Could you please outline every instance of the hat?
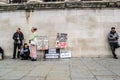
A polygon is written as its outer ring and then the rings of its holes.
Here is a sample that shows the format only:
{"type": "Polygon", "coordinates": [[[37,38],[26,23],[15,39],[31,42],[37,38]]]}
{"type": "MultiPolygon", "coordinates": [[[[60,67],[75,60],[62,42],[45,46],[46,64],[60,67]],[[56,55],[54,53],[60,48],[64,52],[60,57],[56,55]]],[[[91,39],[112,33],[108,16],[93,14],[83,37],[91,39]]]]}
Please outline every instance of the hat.
{"type": "Polygon", "coordinates": [[[113,29],[115,29],[115,27],[110,28],[113,29]]]}

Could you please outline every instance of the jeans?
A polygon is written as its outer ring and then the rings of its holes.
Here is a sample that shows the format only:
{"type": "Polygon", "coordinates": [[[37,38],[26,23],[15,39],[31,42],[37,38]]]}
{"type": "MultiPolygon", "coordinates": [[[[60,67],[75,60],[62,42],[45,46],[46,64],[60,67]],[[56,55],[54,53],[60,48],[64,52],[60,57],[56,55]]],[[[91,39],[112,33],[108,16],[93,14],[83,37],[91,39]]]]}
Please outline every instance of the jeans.
{"type": "Polygon", "coordinates": [[[16,58],[16,51],[18,47],[17,57],[18,59],[20,55],[21,45],[22,44],[14,44],[14,47],[13,58],[16,58]]]}
{"type": "Polygon", "coordinates": [[[119,48],[120,47],[118,43],[110,43],[111,50],[113,55],[113,57],[117,57],[116,53],[115,52],[116,48],[119,48]]]}

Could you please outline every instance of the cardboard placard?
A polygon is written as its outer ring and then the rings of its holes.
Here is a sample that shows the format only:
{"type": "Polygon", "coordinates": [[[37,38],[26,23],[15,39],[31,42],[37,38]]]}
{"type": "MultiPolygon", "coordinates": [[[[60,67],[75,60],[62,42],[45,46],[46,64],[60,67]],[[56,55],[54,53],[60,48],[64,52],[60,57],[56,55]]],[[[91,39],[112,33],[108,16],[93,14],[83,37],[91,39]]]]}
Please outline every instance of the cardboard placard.
{"type": "Polygon", "coordinates": [[[66,48],[67,44],[67,34],[65,33],[57,33],[56,46],[56,48],[66,48]]]}
{"type": "Polygon", "coordinates": [[[47,36],[40,36],[36,38],[37,46],[37,50],[47,50],[48,48],[48,40],[47,36]]]}
{"type": "Polygon", "coordinates": [[[65,52],[61,52],[60,54],[60,58],[71,58],[71,52],[69,51],[65,52]]]}

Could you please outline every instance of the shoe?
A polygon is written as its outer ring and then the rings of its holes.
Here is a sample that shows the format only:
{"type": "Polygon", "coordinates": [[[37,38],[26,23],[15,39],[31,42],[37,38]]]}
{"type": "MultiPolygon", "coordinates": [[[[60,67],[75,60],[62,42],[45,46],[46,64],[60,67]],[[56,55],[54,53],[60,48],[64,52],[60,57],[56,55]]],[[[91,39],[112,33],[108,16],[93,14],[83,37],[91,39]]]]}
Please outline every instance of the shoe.
{"type": "Polygon", "coordinates": [[[10,59],[14,59],[16,58],[12,58],[10,59]]]}
{"type": "Polygon", "coordinates": [[[118,57],[114,57],[114,59],[118,59],[118,57]]]}
{"type": "Polygon", "coordinates": [[[21,58],[21,60],[26,60],[22,58],[21,58]]]}
{"type": "Polygon", "coordinates": [[[31,61],[37,61],[37,59],[31,59],[31,61]]]}
{"type": "Polygon", "coordinates": [[[17,56],[18,59],[21,57],[17,56]]]}

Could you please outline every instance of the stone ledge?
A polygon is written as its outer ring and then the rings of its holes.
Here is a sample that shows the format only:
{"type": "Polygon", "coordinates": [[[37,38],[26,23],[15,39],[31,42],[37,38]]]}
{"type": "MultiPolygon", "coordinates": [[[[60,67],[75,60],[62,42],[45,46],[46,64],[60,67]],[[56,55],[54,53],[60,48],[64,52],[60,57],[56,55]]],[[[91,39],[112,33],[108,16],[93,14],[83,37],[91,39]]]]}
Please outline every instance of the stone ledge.
{"type": "Polygon", "coordinates": [[[65,9],[69,8],[67,9],[72,8],[119,8],[120,6],[120,1],[112,2],[97,1],[79,1],[75,2],[47,2],[49,3],[45,2],[38,3],[28,4],[4,4],[0,5],[0,11],[4,11],[19,10],[33,10],[48,9],[65,9]]]}

